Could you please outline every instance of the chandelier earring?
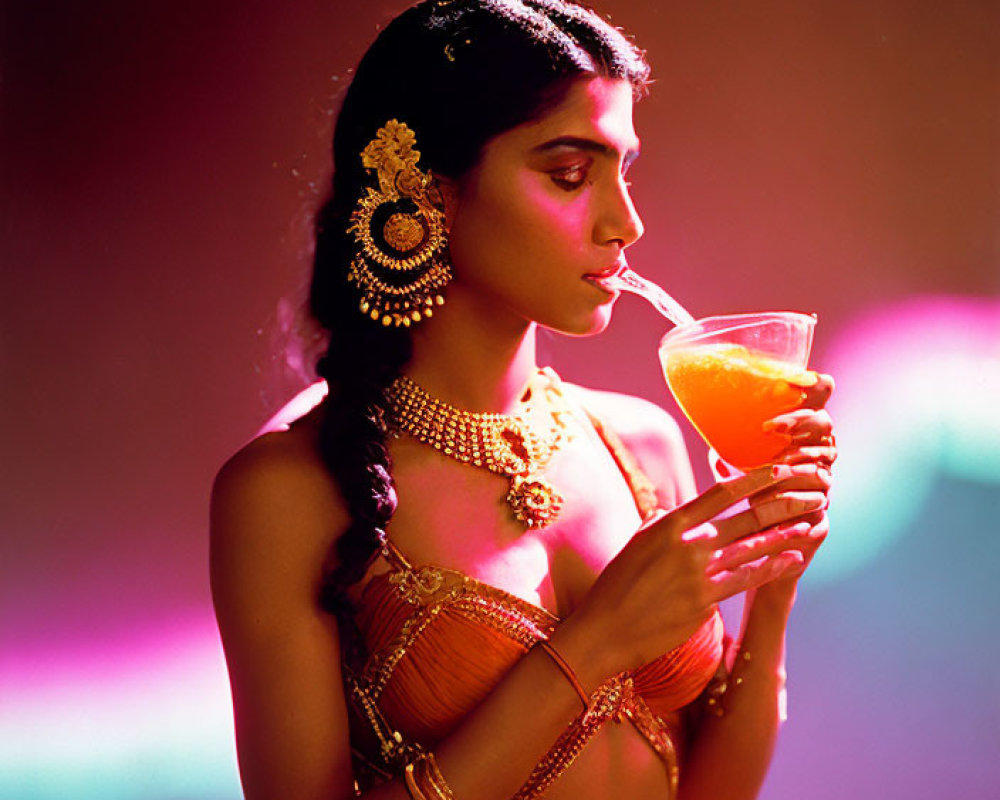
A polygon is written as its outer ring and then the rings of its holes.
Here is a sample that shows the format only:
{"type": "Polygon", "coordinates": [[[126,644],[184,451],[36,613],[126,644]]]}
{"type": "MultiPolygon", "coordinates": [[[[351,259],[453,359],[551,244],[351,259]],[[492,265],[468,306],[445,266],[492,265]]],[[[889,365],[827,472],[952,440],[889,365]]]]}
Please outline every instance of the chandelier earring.
{"type": "Polygon", "coordinates": [[[393,119],[380,129],[361,154],[363,166],[377,179],[377,186],[368,186],[351,214],[348,228],[357,246],[347,279],[358,286],[360,294],[359,305],[360,311],[385,326],[407,327],[432,315],[434,307],[444,304],[443,291],[452,276],[447,251],[447,234],[442,198],[432,175],[417,168],[420,154],[415,148],[416,136],[406,124],[393,119]]]}

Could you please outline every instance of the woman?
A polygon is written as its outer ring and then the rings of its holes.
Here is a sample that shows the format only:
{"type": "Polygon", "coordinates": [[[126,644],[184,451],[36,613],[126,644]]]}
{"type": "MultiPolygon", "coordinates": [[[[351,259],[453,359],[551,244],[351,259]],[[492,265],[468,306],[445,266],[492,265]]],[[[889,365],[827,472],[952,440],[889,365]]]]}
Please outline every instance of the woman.
{"type": "Polygon", "coordinates": [[[790,437],[779,467],[757,470],[697,495],[678,428],[664,412],[640,399],[569,386],[534,362],[538,326],[576,335],[596,334],[607,325],[616,296],[599,285],[643,232],[624,175],[638,151],[631,105],[645,90],[649,68],[632,44],[595,14],[561,0],[423,2],[392,21],[367,52],[344,100],[335,131],[333,193],[318,215],[311,311],[331,336],[317,371],[330,387],[328,399],[286,429],[255,439],[224,466],[215,483],[212,511],[212,588],[231,674],[241,774],[247,798],[338,799],[359,793],[372,798],[753,798],[764,776],[779,721],[785,626],[798,579],[823,536],[833,450],[825,404],[833,383],[825,376],[803,391],[803,407],[775,421],[790,437]],[[742,635],[726,657],[716,602],[749,589],[742,635]]]}

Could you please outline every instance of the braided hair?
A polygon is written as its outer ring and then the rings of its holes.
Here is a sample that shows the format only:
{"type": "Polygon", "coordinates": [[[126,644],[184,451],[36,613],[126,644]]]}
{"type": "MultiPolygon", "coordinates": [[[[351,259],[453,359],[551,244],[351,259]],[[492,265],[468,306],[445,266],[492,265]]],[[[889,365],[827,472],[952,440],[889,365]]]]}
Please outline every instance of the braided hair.
{"type": "Polygon", "coordinates": [[[336,567],[325,574],[320,600],[324,608],[337,613],[350,610],[343,590],[362,577],[397,506],[385,430],[377,410],[383,390],[404,368],[411,355],[411,340],[406,328],[381,326],[358,311],[358,297],[346,280],[355,245],[347,230],[349,217],[368,180],[359,155],[389,119],[398,119],[415,131],[422,169],[457,180],[475,166],[488,140],[523,123],[537,119],[564,99],[575,78],[597,76],[628,80],[637,99],[644,94],[650,72],[643,55],[620,31],[590,10],[564,0],[426,0],[402,13],[386,26],[363,57],[343,101],[334,132],[332,193],[317,215],[314,266],[309,299],[311,316],[330,334],[328,348],[317,364],[317,374],[327,381],[330,390],[319,436],[320,453],[342,492],[351,521],[336,541],[336,567]]]}

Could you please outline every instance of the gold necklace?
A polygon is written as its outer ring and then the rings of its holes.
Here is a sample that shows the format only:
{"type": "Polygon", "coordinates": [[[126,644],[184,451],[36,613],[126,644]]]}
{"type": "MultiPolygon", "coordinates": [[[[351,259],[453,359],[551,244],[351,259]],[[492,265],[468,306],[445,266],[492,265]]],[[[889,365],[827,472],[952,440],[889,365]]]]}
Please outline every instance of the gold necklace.
{"type": "Polygon", "coordinates": [[[543,476],[545,467],[561,443],[566,427],[564,416],[570,413],[559,387],[559,378],[552,370],[544,369],[536,377],[545,381],[532,380],[530,398],[524,406],[512,415],[461,410],[432,396],[407,376],[400,376],[384,391],[387,410],[393,432],[407,434],[458,461],[485,468],[510,480],[510,487],[505,499],[517,519],[530,528],[542,528],[556,520],[564,498],[543,476]],[[543,408],[549,418],[548,429],[541,435],[531,426],[531,418],[543,408]]]}

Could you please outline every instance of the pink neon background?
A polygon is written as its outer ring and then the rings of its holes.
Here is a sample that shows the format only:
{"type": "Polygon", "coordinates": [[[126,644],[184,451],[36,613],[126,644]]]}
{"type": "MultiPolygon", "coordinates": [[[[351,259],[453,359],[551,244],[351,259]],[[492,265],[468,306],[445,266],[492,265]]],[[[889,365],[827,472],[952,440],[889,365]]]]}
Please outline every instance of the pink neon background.
{"type": "MultiPolygon", "coordinates": [[[[0,11],[2,73],[0,139],[0,303],[0,696],[45,696],[54,680],[72,697],[76,663],[80,693],[113,692],[120,676],[146,669],[150,653],[184,652],[183,636],[202,642],[210,615],[206,563],[206,505],[216,468],[300,385],[280,365],[275,334],[306,275],[309,212],[325,173],[333,98],[378,25],[404,5],[397,2],[211,2],[185,7],[105,1],[87,4],[6,4],[0,11]]],[[[989,0],[946,3],[879,0],[863,3],[633,3],[599,3],[648,50],[657,84],[636,112],[644,153],[633,171],[635,198],[648,230],[630,260],[697,313],[789,308],[818,312],[815,364],[852,322],[915,296],[997,297],[1000,279],[1000,7],[989,0]]],[[[860,687],[895,679],[879,671],[888,633],[867,634],[873,673],[851,685],[821,684],[792,710],[805,720],[787,733],[764,798],[837,796],[830,784],[898,788],[901,796],[927,797],[936,737],[974,729],[965,752],[984,782],[1000,780],[991,760],[999,740],[1000,696],[987,695],[975,715],[964,716],[945,695],[957,676],[919,684],[940,726],[915,743],[911,716],[893,722],[843,710],[870,706],[860,687]],[[868,763],[844,763],[841,744],[875,724],[884,724],[884,754],[868,763]],[[886,762],[910,766],[897,780],[883,774],[886,762]],[[808,751],[807,732],[823,740],[808,751]]],[[[547,344],[565,376],[669,402],[656,370],[655,344],[664,327],[654,312],[625,297],[610,331],[600,339],[547,344]]],[[[815,676],[843,663],[833,654],[844,620],[829,617],[846,596],[825,588],[823,609],[798,635],[798,669],[815,676]]],[[[987,654],[989,631],[973,629],[957,646],[960,665],[987,654]]],[[[875,604],[899,592],[872,568],[864,577],[862,596],[875,604]]],[[[996,502],[975,494],[969,520],[996,525],[996,502]]],[[[702,445],[689,439],[700,469],[702,445]]],[[[864,608],[850,622],[864,626],[864,608]]]]}

